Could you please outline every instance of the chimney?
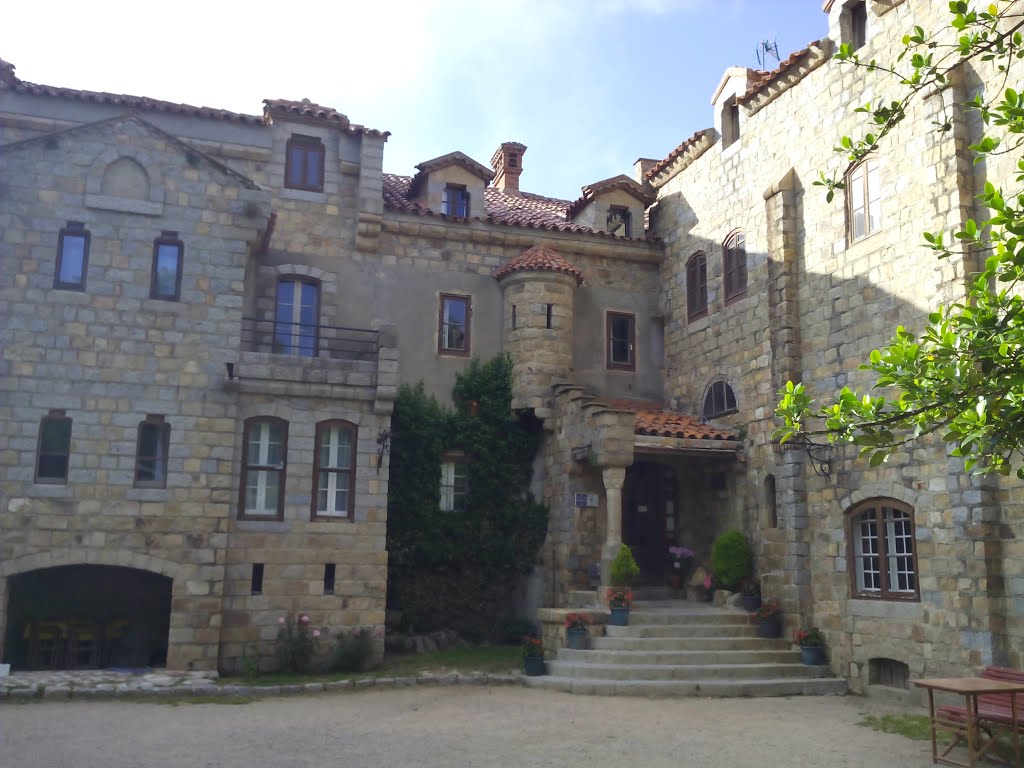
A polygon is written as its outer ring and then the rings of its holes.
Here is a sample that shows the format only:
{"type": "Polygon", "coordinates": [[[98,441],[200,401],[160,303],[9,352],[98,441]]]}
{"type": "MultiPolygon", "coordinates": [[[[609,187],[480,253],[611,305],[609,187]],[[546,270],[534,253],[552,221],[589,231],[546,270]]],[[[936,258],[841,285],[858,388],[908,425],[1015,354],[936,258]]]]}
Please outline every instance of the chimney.
{"type": "Polygon", "coordinates": [[[659,160],[648,158],[639,158],[634,163],[634,174],[635,180],[642,184],[644,183],[645,177],[648,171],[660,162],[659,160]]]}
{"type": "Polygon", "coordinates": [[[491,164],[495,174],[492,186],[510,195],[519,195],[519,178],[522,171],[522,157],[526,150],[526,146],[516,142],[506,142],[501,144],[492,157],[491,164]]]}

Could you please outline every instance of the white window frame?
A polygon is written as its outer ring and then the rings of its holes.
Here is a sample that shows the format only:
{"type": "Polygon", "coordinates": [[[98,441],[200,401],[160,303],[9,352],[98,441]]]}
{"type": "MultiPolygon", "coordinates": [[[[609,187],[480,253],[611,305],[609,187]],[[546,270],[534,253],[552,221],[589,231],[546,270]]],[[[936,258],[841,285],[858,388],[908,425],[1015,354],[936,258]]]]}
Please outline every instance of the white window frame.
{"type": "Polygon", "coordinates": [[[243,517],[260,518],[279,517],[283,516],[283,498],[287,459],[287,423],[279,419],[268,417],[259,417],[249,421],[247,425],[243,459],[244,463],[244,475],[241,492],[241,509],[243,517]],[[278,484],[276,497],[270,498],[268,492],[270,488],[269,478],[272,472],[275,476],[278,484]],[[279,445],[280,463],[270,464],[271,445],[279,445]],[[254,506],[249,506],[250,488],[255,490],[254,506]],[[271,440],[273,428],[279,429],[278,440],[271,440]],[[251,449],[255,445],[257,456],[251,456],[251,449]],[[268,507],[268,501],[272,501],[272,506],[268,507]]]}
{"type": "Polygon", "coordinates": [[[881,206],[881,191],[880,172],[877,157],[868,157],[849,172],[846,181],[846,191],[848,218],[848,238],[850,243],[856,242],[873,234],[882,228],[881,206]],[[858,214],[861,218],[861,227],[858,231],[858,214]]]}
{"type": "Polygon", "coordinates": [[[465,459],[452,459],[442,461],[441,466],[440,498],[439,503],[442,512],[464,511],[468,494],[468,467],[465,459]]]}
{"type": "Polygon", "coordinates": [[[340,420],[331,420],[317,425],[316,465],[314,494],[312,514],[313,518],[343,519],[351,517],[354,506],[355,463],[357,444],[357,433],[355,424],[340,420]],[[340,463],[339,456],[342,447],[342,434],[346,438],[348,452],[345,463],[340,463]],[[337,508],[337,493],[342,490],[345,494],[345,504],[343,508],[337,508]],[[346,480],[346,487],[342,489],[339,482],[342,477],[346,480]],[[327,454],[327,461],[322,461],[325,449],[327,454]]]}

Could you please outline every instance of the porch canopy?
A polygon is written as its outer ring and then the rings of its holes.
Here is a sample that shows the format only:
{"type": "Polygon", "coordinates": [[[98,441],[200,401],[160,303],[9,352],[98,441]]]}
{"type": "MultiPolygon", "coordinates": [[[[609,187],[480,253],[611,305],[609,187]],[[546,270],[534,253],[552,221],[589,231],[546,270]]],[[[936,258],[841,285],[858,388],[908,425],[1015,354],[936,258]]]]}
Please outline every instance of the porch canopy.
{"type": "Polygon", "coordinates": [[[693,415],[661,409],[658,404],[639,401],[622,400],[614,402],[616,407],[635,412],[634,453],[685,455],[713,458],[739,458],[743,451],[743,444],[736,430],[713,424],[693,415]]]}

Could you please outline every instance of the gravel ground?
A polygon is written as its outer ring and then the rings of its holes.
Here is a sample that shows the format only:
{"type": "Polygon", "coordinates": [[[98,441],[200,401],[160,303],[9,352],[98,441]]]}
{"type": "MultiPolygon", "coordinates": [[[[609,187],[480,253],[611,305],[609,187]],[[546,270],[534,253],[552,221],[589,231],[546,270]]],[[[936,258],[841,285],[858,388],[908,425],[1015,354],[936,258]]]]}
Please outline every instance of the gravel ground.
{"type": "Polygon", "coordinates": [[[857,726],[863,712],[878,707],[854,697],[799,697],[779,699],[651,699],[582,696],[510,687],[428,687],[276,698],[234,705],[116,701],[36,702],[0,705],[0,765],[21,768],[251,768],[289,766],[374,766],[432,768],[459,766],[573,766],[739,768],[805,767],[922,768],[932,765],[927,744],[857,726]]]}

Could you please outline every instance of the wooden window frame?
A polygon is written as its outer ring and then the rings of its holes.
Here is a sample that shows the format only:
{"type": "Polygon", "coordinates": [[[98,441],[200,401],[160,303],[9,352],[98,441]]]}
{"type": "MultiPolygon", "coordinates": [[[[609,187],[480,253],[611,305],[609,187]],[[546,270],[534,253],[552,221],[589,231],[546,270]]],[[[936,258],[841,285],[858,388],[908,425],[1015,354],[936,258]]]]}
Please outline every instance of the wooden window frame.
{"type": "MultiPolygon", "coordinates": [[[[273,335],[271,341],[271,347],[275,354],[283,354],[295,358],[318,357],[320,350],[320,339],[321,325],[320,318],[322,302],[322,282],[318,279],[300,275],[283,275],[278,278],[275,289],[273,313],[273,335]],[[280,304],[282,286],[286,284],[312,285],[316,292],[316,299],[314,308],[315,324],[312,340],[312,354],[306,355],[301,353],[302,347],[296,342],[302,336],[296,336],[295,327],[297,323],[291,321],[290,345],[287,352],[280,351],[277,346],[278,333],[278,308],[280,304]]],[[[295,306],[299,306],[299,314],[301,318],[301,290],[299,291],[300,301],[298,305],[293,304],[293,319],[295,316],[295,306]]]]}
{"type": "Polygon", "coordinates": [[[747,295],[748,281],[747,253],[745,246],[745,235],[742,230],[736,229],[729,234],[723,242],[723,280],[726,305],[738,300],[747,295]]]}
{"type": "Polygon", "coordinates": [[[317,137],[298,134],[294,134],[286,141],[284,188],[302,191],[323,193],[324,189],[325,169],[325,146],[322,140],[317,137]],[[293,148],[299,149],[302,153],[301,183],[290,183],[292,166],[292,152],[293,148]],[[313,152],[318,153],[319,184],[311,184],[308,178],[308,161],[307,154],[313,152]]]}
{"type": "Polygon", "coordinates": [[[150,291],[150,299],[173,301],[180,301],[182,277],[184,262],[184,244],[176,232],[165,231],[154,241],[150,291]],[[176,247],[178,251],[174,295],[166,295],[158,292],[158,263],[159,251],[162,246],[169,246],[176,247]]]}
{"type": "Polygon", "coordinates": [[[724,379],[716,379],[708,385],[702,405],[702,418],[707,419],[718,418],[738,412],[738,399],[732,386],[724,379]],[[716,402],[719,392],[723,410],[715,410],[716,402]],[[712,411],[708,412],[707,405],[709,396],[712,401],[712,411]],[[733,407],[729,407],[730,393],[733,403],[733,407]]]}
{"type": "Polygon", "coordinates": [[[471,214],[471,195],[465,185],[450,184],[446,184],[442,192],[442,199],[441,210],[442,214],[456,218],[469,218],[471,214]],[[464,213],[458,213],[459,203],[464,203],[464,213]]]}
{"type": "Polygon", "coordinates": [[[164,417],[159,415],[150,415],[138,424],[133,483],[136,488],[166,488],[168,469],[168,457],[170,433],[171,429],[170,424],[166,422],[164,417]],[[143,430],[148,427],[157,427],[159,431],[158,437],[160,448],[163,452],[162,460],[162,471],[156,479],[150,480],[139,480],[140,463],[144,460],[153,461],[158,469],[160,468],[160,456],[145,456],[141,455],[143,430]]]}
{"type": "Polygon", "coordinates": [[[317,423],[315,432],[314,455],[310,517],[311,521],[350,521],[354,519],[358,441],[358,428],[356,424],[343,419],[329,419],[317,423]],[[347,475],[349,481],[348,488],[348,506],[344,515],[321,512],[318,504],[321,472],[347,475]],[[339,426],[349,433],[351,449],[350,463],[347,468],[335,467],[322,467],[320,461],[320,448],[323,431],[339,426]]]}
{"type": "Polygon", "coordinates": [[[72,419],[66,415],[65,410],[52,410],[41,418],[37,438],[37,446],[34,479],[35,484],[67,485],[70,467],[71,442],[73,423],[72,419]],[[66,453],[43,453],[43,432],[45,423],[57,421],[67,423],[67,436],[66,453]],[[42,476],[40,472],[43,455],[50,457],[64,457],[64,472],[62,477],[50,476],[42,476]]]}
{"type": "MultiPolygon", "coordinates": [[[[913,507],[896,499],[881,497],[874,497],[855,504],[845,513],[844,526],[847,543],[847,569],[849,573],[851,599],[878,600],[897,602],[920,602],[920,572],[918,562],[918,548],[916,544],[916,524],[913,507]],[[910,526],[909,539],[912,549],[910,555],[914,584],[914,592],[893,590],[890,581],[889,558],[889,537],[884,514],[885,507],[905,514],[910,526]],[[858,581],[856,537],[861,535],[855,527],[864,513],[872,510],[877,533],[880,587],[878,591],[862,589],[858,581]]],[[[908,557],[904,554],[894,557],[908,557]]]]}
{"type": "Polygon", "coordinates": [[[708,316],[708,308],[707,256],[703,251],[698,251],[691,256],[687,263],[686,269],[687,281],[687,318],[689,322],[708,316]]]}
{"type": "Polygon", "coordinates": [[[65,290],[85,291],[86,286],[91,235],[82,222],[68,221],[65,226],[59,231],[56,264],[53,287],[56,289],[65,290]],[[83,238],[83,249],[81,275],[81,281],[77,283],[63,282],[61,278],[62,267],[64,262],[64,245],[66,237],[83,238]]]}
{"type": "Polygon", "coordinates": [[[279,417],[260,415],[246,419],[243,428],[238,513],[238,520],[284,520],[284,505],[288,459],[288,442],[289,422],[279,417]],[[282,429],[282,463],[280,467],[250,463],[248,453],[250,435],[253,426],[263,422],[279,424],[282,429]],[[275,514],[247,514],[246,509],[246,490],[249,471],[274,471],[279,473],[278,496],[275,514]]]}
{"type": "Polygon", "coordinates": [[[882,230],[881,189],[877,189],[878,221],[875,228],[871,228],[871,220],[870,209],[872,201],[872,191],[870,183],[871,174],[875,174],[879,187],[881,186],[880,171],[877,157],[869,156],[849,170],[845,178],[847,238],[848,246],[861,241],[882,230]],[[863,206],[864,218],[864,232],[860,235],[855,235],[855,217],[857,202],[863,206]],[[863,181],[854,182],[859,173],[863,181]]]}
{"type": "Polygon", "coordinates": [[[460,513],[465,512],[468,507],[469,487],[468,459],[463,452],[447,452],[442,455],[440,470],[439,499],[439,511],[444,512],[451,512],[460,513]],[[463,484],[460,488],[457,482],[457,475],[454,469],[452,476],[453,484],[449,486],[444,485],[444,469],[447,464],[452,464],[454,468],[463,467],[463,484]],[[451,488],[451,506],[446,506],[446,488],[451,488]],[[460,498],[462,503],[460,508],[458,502],[460,498]]]}
{"type": "Polygon", "coordinates": [[[636,314],[614,311],[606,311],[606,334],[605,339],[606,361],[606,368],[610,370],[635,371],[636,367],[636,314]],[[620,362],[613,360],[612,351],[613,338],[612,334],[613,322],[617,318],[626,318],[629,322],[629,362],[620,362]]]}
{"type": "Polygon", "coordinates": [[[451,356],[468,357],[471,352],[472,299],[469,295],[442,293],[439,297],[439,306],[437,336],[437,351],[439,355],[451,356]],[[465,330],[464,349],[453,349],[445,346],[445,306],[447,301],[464,303],[466,310],[465,315],[466,319],[465,330]]]}

